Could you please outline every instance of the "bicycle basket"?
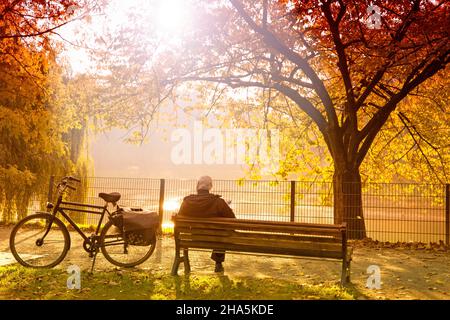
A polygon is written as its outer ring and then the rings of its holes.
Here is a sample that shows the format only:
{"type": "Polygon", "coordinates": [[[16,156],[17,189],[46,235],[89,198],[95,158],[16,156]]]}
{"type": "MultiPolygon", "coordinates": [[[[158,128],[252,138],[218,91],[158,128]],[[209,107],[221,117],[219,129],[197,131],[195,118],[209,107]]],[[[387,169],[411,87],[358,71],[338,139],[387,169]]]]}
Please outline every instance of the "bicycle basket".
{"type": "Polygon", "coordinates": [[[117,227],[122,230],[124,239],[131,245],[142,246],[147,246],[151,244],[153,239],[155,236],[157,228],[159,224],[159,216],[156,212],[144,211],[136,211],[128,209],[121,209],[121,212],[113,217],[113,224],[117,227]]]}

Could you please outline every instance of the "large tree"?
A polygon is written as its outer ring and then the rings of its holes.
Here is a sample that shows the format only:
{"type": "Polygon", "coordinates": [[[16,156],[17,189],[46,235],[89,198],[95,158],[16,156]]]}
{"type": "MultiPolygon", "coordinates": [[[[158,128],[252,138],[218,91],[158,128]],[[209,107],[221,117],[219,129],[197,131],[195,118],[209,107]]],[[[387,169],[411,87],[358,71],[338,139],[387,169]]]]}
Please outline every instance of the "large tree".
{"type": "MultiPolygon", "coordinates": [[[[174,40],[171,34],[158,35],[158,45],[165,36],[170,42],[147,51],[139,42],[125,43],[125,47],[119,47],[126,59],[119,60],[139,71],[132,74],[142,78],[146,71],[152,85],[152,92],[167,92],[161,88],[191,82],[199,82],[213,88],[214,96],[233,90],[256,94],[267,98],[265,115],[275,111],[275,103],[284,99],[295,106],[315,127],[321,135],[318,139],[325,143],[333,163],[334,217],[336,223],[347,221],[352,239],[366,237],[362,208],[360,168],[383,127],[392,117],[394,111],[409,98],[432,90],[434,82],[447,77],[450,46],[448,30],[450,23],[449,2],[444,0],[373,0],[315,0],[289,1],[251,0],[203,1],[191,1],[191,11],[195,16],[189,26],[183,26],[183,32],[174,40]]],[[[133,25],[127,28],[128,33],[139,39],[150,39],[155,28],[149,27],[155,19],[140,20],[134,15],[133,25]]],[[[407,117],[403,116],[398,119],[415,139],[421,139],[407,117]]],[[[133,86],[137,77],[133,75],[129,83],[133,86]]],[[[118,46],[108,45],[113,50],[118,46]]]]}

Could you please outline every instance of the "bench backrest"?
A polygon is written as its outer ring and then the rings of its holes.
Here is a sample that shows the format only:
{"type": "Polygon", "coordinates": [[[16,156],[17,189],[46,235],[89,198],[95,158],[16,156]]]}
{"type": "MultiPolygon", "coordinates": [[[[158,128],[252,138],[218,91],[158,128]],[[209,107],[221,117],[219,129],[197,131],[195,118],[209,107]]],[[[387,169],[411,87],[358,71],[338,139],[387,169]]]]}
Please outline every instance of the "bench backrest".
{"type": "Polygon", "coordinates": [[[238,219],[216,218],[201,219],[177,216],[173,218],[175,226],[175,240],[180,247],[189,248],[199,248],[231,251],[263,253],[332,258],[341,259],[346,255],[347,238],[345,224],[337,225],[285,222],[261,221],[238,219]]]}

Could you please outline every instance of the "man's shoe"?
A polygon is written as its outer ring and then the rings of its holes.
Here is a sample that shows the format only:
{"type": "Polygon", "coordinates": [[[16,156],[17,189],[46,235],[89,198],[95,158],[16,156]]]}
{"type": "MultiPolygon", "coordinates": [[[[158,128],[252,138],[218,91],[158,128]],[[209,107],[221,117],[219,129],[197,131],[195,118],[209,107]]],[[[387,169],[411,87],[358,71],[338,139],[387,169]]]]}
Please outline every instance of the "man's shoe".
{"type": "Polygon", "coordinates": [[[222,263],[218,262],[220,263],[216,263],[215,268],[215,272],[217,273],[224,272],[224,269],[222,263]]]}

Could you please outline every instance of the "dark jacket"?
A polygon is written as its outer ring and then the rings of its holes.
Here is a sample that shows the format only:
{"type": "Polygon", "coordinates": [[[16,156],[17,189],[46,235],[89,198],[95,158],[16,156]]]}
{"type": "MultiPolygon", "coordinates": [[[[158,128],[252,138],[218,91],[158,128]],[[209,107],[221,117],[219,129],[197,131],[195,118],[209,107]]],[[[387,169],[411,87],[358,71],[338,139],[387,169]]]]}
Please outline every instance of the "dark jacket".
{"type": "Polygon", "coordinates": [[[178,215],[199,218],[209,218],[218,217],[235,218],[235,215],[233,211],[223,199],[218,195],[212,194],[207,191],[199,190],[198,194],[190,195],[184,198],[179,210],[178,215]]]}

